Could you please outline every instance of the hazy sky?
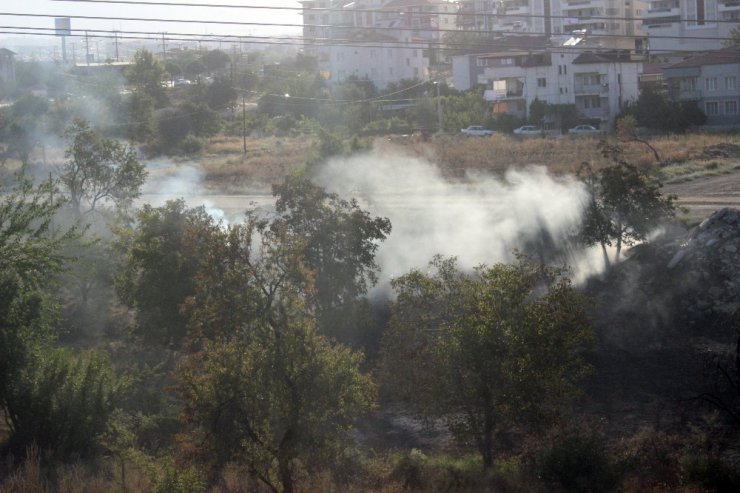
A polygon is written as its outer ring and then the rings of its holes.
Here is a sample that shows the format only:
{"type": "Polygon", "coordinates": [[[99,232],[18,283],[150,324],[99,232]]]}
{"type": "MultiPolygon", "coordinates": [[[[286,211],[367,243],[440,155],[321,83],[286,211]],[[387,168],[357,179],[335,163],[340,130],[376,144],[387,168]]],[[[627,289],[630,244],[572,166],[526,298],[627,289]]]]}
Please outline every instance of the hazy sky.
{"type": "MultiPolygon", "coordinates": [[[[257,35],[300,34],[300,28],[247,25],[220,25],[204,21],[218,21],[293,24],[301,25],[302,20],[298,10],[277,10],[263,9],[140,5],[47,0],[0,0],[0,31],[4,31],[0,37],[8,37],[7,31],[18,31],[21,27],[53,28],[55,16],[66,16],[71,18],[72,31],[101,30],[136,31],[203,34],[257,35]],[[103,19],[94,20],[76,18],[76,16],[147,18],[200,21],[196,23],[150,22],[103,19]],[[27,17],[8,15],[12,13],[48,15],[52,17],[27,17]]],[[[274,7],[300,7],[298,0],[179,0],[183,3],[187,3],[274,7]]],[[[141,0],[139,1],[160,1],[178,3],[178,0],[141,0]]]]}

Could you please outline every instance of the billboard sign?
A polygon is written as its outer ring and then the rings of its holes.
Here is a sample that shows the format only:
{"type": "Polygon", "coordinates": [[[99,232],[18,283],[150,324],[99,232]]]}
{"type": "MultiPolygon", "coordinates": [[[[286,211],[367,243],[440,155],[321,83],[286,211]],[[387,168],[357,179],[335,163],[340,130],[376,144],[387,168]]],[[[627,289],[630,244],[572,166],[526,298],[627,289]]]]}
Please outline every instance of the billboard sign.
{"type": "Polygon", "coordinates": [[[63,17],[61,18],[55,18],[55,32],[56,36],[71,36],[71,23],[69,17],[63,17]]]}

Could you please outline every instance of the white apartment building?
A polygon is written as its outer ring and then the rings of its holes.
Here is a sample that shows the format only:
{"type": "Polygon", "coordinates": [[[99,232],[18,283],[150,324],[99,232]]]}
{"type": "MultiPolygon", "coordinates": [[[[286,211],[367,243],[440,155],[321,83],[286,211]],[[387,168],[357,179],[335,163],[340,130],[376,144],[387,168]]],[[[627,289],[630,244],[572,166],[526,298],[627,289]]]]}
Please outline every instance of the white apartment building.
{"type": "Polygon", "coordinates": [[[490,32],[518,32],[547,36],[572,33],[576,31],[587,30],[594,35],[607,35],[632,36],[641,34],[639,16],[644,9],[644,0],[461,0],[458,21],[458,25],[462,29],[490,32]]]}
{"type": "Polygon", "coordinates": [[[720,49],[734,27],[740,26],[740,0],[647,0],[647,9],[643,14],[643,29],[648,35],[651,54],[657,55],[686,50],[696,51],[720,49]]]}
{"type": "Polygon", "coordinates": [[[302,0],[306,52],[317,57],[320,70],[331,84],[345,80],[352,76],[369,78],[380,88],[402,79],[429,78],[430,50],[446,31],[456,29],[457,3],[444,0],[302,0]]]}
{"type": "Polygon", "coordinates": [[[394,38],[376,34],[353,42],[328,45],[322,49],[322,56],[319,61],[319,68],[325,76],[331,85],[342,82],[351,77],[370,80],[379,88],[385,88],[388,84],[405,79],[427,79],[429,75],[429,60],[424,40],[416,40],[412,39],[400,46],[394,38]]]}
{"type": "Polygon", "coordinates": [[[707,116],[707,125],[740,125],[740,44],[711,52],[701,54],[663,68],[663,79],[668,90],[668,96],[673,100],[679,102],[694,102],[702,109],[707,116]]]}
{"type": "Polygon", "coordinates": [[[507,113],[526,118],[528,109],[535,99],[552,104],[574,104],[582,120],[598,121],[606,129],[612,129],[617,116],[627,101],[636,100],[639,95],[638,79],[642,69],[642,62],[632,58],[627,50],[615,50],[594,52],[557,47],[536,52],[530,51],[510,51],[477,56],[476,64],[484,66],[483,73],[478,76],[478,83],[487,86],[486,98],[492,105],[492,113],[507,113]]]}

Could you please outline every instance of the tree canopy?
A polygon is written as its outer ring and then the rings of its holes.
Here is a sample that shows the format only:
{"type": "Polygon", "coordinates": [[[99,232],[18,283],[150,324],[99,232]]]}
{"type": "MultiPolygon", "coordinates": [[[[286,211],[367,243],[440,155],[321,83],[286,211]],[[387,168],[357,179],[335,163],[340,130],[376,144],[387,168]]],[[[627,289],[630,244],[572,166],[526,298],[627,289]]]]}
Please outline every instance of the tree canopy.
{"type": "Polygon", "coordinates": [[[522,260],[516,264],[482,265],[470,273],[460,271],[454,260],[437,257],[425,271],[414,270],[392,282],[398,297],[392,307],[392,319],[383,340],[383,382],[393,389],[395,395],[414,406],[424,416],[444,419],[459,439],[475,443],[482,456],[485,467],[492,466],[495,433],[515,424],[532,429],[553,419],[576,390],[576,384],[588,368],[582,356],[592,341],[592,333],[586,318],[583,298],[578,294],[562,271],[522,260]]]}

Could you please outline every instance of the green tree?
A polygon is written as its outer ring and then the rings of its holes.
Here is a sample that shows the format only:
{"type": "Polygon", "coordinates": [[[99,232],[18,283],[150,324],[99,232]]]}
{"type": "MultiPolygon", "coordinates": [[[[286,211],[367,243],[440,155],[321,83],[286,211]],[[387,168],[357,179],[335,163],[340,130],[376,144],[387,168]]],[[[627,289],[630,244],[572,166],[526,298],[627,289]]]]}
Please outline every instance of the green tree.
{"type": "Polygon", "coordinates": [[[33,445],[45,451],[53,451],[57,457],[68,457],[72,455],[93,456],[98,446],[98,438],[106,429],[109,418],[115,407],[115,399],[118,383],[111,364],[105,356],[99,353],[90,352],[75,356],[63,349],[54,349],[44,346],[33,352],[30,360],[16,376],[6,401],[5,413],[9,424],[11,449],[20,454],[33,445]]]}
{"type": "Polygon", "coordinates": [[[424,416],[444,419],[458,438],[475,444],[481,454],[485,468],[492,466],[496,432],[518,425],[531,430],[557,417],[563,406],[576,391],[576,383],[588,369],[581,352],[591,344],[593,334],[586,319],[584,302],[562,271],[523,261],[513,265],[480,266],[471,273],[462,273],[454,260],[437,257],[426,271],[414,270],[392,282],[398,297],[392,308],[392,320],[383,340],[383,381],[399,396],[413,405],[424,416]]]}
{"type": "Polygon", "coordinates": [[[303,261],[314,277],[315,290],[311,294],[309,301],[316,310],[319,326],[323,333],[341,337],[342,327],[342,312],[351,307],[377,280],[376,275],[378,268],[374,257],[380,242],[384,240],[391,231],[390,220],[382,217],[373,217],[361,208],[354,199],[347,201],[302,178],[286,177],[285,183],[273,186],[273,193],[276,197],[276,216],[269,225],[273,232],[284,234],[284,240],[301,247],[303,261]]]}
{"type": "MultiPolygon", "coordinates": [[[[126,70],[126,77],[134,92],[142,93],[152,100],[158,108],[164,107],[167,103],[168,98],[166,92],[163,82],[167,80],[167,73],[163,65],[155,59],[152,53],[147,50],[143,49],[136,52],[134,59],[134,63],[126,70]]],[[[134,120],[138,120],[137,116],[133,116],[134,120]]]]}
{"type": "Polygon", "coordinates": [[[6,409],[9,388],[16,380],[17,373],[28,364],[32,345],[39,339],[48,335],[50,331],[51,312],[47,303],[48,293],[45,289],[53,274],[62,270],[66,259],[61,253],[65,243],[76,234],[73,230],[63,233],[53,228],[53,218],[63,203],[54,198],[55,184],[47,181],[36,187],[24,175],[17,175],[15,183],[8,184],[0,199],[0,407],[6,409]]]}
{"type": "Polygon", "coordinates": [[[67,130],[66,135],[69,145],[65,153],[67,159],[61,169],[60,180],[74,214],[80,219],[86,213],[98,211],[98,206],[108,201],[112,202],[119,209],[127,208],[140,194],[140,189],[146,179],[147,173],[144,165],[140,163],[135,149],[125,146],[114,140],[106,138],[90,127],[86,121],[77,119],[67,130]]]}
{"type": "Polygon", "coordinates": [[[601,143],[606,153],[612,153],[617,163],[596,172],[586,165],[580,173],[589,194],[583,225],[580,234],[582,240],[588,245],[601,245],[605,264],[610,265],[607,247],[615,246],[615,261],[619,261],[623,245],[629,246],[643,240],[662,223],[674,217],[676,212],[675,195],[663,196],[660,190],[663,185],[644,171],[624,161],[620,156],[619,149],[601,143]]]}
{"type": "Polygon", "coordinates": [[[672,101],[665,89],[648,87],[641,91],[640,95],[636,101],[627,103],[621,115],[633,115],[639,126],[670,132],[683,132],[691,125],[703,125],[706,121],[706,116],[695,103],[684,103],[672,101]]]}
{"type": "Polygon", "coordinates": [[[26,95],[14,103],[6,112],[3,119],[4,123],[3,133],[4,139],[8,144],[8,152],[14,155],[24,164],[28,164],[30,155],[39,142],[43,117],[48,113],[48,102],[43,98],[32,95],[26,95]]]}
{"type": "Polygon", "coordinates": [[[273,491],[293,492],[296,475],[301,471],[312,471],[332,465],[345,445],[348,429],[359,415],[374,403],[375,388],[370,379],[359,371],[362,356],[333,343],[316,332],[313,311],[305,302],[313,288],[311,273],[297,274],[304,266],[301,248],[283,231],[272,232],[256,215],[250,215],[245,224],[233,225],[210,236],[210,243],[204,251],[195,294],[190,298],[183,312],[189,314],[190,350],[203,349],[191,355],[179,371],[179,388],[185,402],[183,418],[188,427],[188,448],[207,463],[214,474],[228,463],[241,464],[273,491]]]}
{"type": "Polygon", "coordinates": [[[207,51],[202,57],[202,62],[207,69],[211,73],[220,71],[226,68],[231,63],[231,59],[229,55],[223,51],[218,49],[207,51]]]}
{"type": "Polygon", "coordinates": [[[216,77],[212,84],[208,85],[205,91],[205,96],[209,107],[214,110],[222,110],[232,105],[236,100],[238,95],[231,82],[227,79],[223,77],[216,77]]]}
{"type": "Polygon", "coordinates": [[[119,231],[119,247],[124,253],[125,259],[116,279],[116,288],[121,299],[129,306],[136,309],[136,322],[135,333],[148,343],[180,345],[186,335],[187,319],[181,312],[181,306],[187,298],[195,293],[199,265],[210,243],[210,237],[218,228],[203,208],[187,209],[183,200],[168,201],[164,207],[154,208],[147,204],[136,215],[137,229],[119,231]]]}

